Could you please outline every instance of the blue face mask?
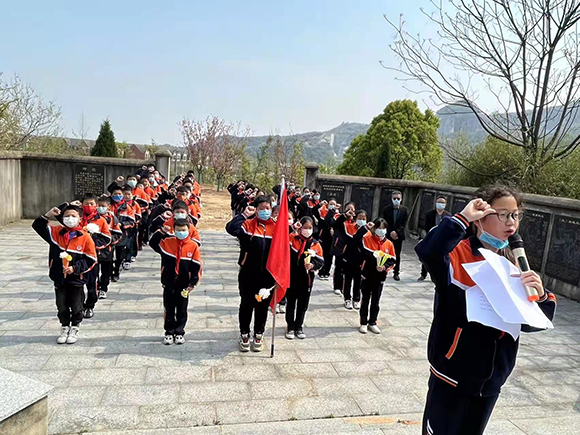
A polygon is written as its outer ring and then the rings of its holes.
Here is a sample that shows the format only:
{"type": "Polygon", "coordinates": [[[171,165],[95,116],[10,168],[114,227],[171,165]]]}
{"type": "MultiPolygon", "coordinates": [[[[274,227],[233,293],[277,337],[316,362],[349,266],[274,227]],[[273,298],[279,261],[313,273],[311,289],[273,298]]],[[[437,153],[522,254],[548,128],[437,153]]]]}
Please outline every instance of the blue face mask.
{"type": "Polygon", "coordinates": [[[116,202],[122,201],[123,197],[122,195],[112,195],[112,199],[116,202]]]}
{"type": "Polygon", "coordinates": [[[506,248],[509,244],[508,240],[504,241],[498,238],[483,230],[480,236],[479,237],[480,241],[496,249],[500,250],[506,248]]]}
{"type": "Polygon", "coordinates": [[[175,235],[179,240],[183,240],[187,238],[189,235],[189,231],[175,231],[175,235]]]}
{"type": "Polygon", "coordinates": [[[266,210],[261,210],[257,212],[258,219],[265,221],[271,218],[271,210],[264,209],[266,210]]]}
{"type": "Polygon", "coordinates": [[[393,199],[392,202],[395,207],[398,207],[399,206],[401,201],[398,199],[393,199]]]}
{"type": "Polygon", "coordinates": [[[436,203],[436,206],[437,210],[444,210],[445,208],[445,204],[441,203],[436,203]]]}

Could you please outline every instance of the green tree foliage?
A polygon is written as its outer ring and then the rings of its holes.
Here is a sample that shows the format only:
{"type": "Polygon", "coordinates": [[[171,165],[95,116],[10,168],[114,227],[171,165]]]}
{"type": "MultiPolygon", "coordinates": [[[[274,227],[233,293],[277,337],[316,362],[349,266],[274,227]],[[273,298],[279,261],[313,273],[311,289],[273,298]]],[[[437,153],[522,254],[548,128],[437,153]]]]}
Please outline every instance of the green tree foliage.
{"type": "Polygon", "coordinates": [[[91,156],[110,157],[118,157],[118,153],[117,146],[115,140],[114,134],[111,128],[110,122],[108,119],[103,121],[101,125],[98,137],[96,141],[95,145],[91,151],[91,156]]]}
{"type": "Polygon", "coordinates": [[[439,120],[432,111],[427,110],[423,114],[419,109],[417,103],[409,100],[398,100],[389,104],[381,114],[374,118],[367,133],[354,139],[349,149],[345,152],[344,161],[337,169],[340,174],[402,179],[419,179],[429,181],[435,180],[441,170],[443,159],[443,153],[438,144],[437,131],[439,120]]]}
{"type": "Polygon", "coordinates": [[[116,144],[118,153],[118,157],[123,158],[132,158],[134,157],[132,151],[130,147],[126,141],[121,141],[123,142],[117,142],[116,144]]]}
{"type": "Polygon", "coordinates": [[[454,161],[449,162],[442,174],[440,181],[450,184],[479,187],[486,184],[497,182],[517,186],[525,192],[553,196],[557,196],[580,199],[580,151],[576,151],[563,160],[549,162],[535,176],[532,180],[527,179],[525,175],[529,167],[525,157],[525,151],[520,147],[508,144],[492,137],[488,137],[485,141],[473,147],[463,137],[459,137],[450,145],[454,161]]]}
{"type": "Polygon", "coordinates": [[[336,156],[332,156],[319,165],[319,172],[323,174],[337,174],[337,169],[341,162],[336,156]]]}

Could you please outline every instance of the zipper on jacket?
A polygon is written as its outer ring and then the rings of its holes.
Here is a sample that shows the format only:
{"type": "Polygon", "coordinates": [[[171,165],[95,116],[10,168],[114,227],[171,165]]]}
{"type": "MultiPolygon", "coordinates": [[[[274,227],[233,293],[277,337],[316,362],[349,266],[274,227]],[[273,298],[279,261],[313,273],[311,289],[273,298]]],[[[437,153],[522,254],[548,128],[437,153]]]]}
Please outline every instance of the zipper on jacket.
{"type": "Polygon", "coordinates": [[[480,391],[480,397],[483,397],[483,389],[485,385],[485,383],[489,381],[493,376],[495,365],[495,360],[497,349],[497,342],[498,341],[494,340],[494,351],[492,361],[492,367],[490,376],[483,382],[480,391]]]}

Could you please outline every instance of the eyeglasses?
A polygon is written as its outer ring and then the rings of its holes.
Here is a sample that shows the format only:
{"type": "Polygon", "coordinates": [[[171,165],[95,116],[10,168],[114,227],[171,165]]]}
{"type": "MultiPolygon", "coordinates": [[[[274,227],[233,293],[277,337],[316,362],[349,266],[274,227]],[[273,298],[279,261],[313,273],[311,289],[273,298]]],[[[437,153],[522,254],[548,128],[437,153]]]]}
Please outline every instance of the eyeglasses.
{"type": "Polygon", "coordinates": [[[523,220],[524,214],[522,211],[518,211],[514,212],[506,212],[496,213],[497,218],[502,222],[507,222],[510,217],[513,220],[519,222],[523,220]]]}

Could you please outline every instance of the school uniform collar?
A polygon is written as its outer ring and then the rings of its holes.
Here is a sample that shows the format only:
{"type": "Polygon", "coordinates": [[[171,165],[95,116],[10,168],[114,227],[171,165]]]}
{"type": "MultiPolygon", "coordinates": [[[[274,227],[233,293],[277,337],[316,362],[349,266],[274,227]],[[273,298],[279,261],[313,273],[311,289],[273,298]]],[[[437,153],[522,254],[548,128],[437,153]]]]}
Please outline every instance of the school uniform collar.
{"type": "Polygon", "coordinates": [[[484,246],[476,235],[471,235],[468,240],[469,240],[470,246],[472,251],[472,255],[480,257],[482,256],[480,252],[479,251],[480,248],[484,248],[484,246]]]}

